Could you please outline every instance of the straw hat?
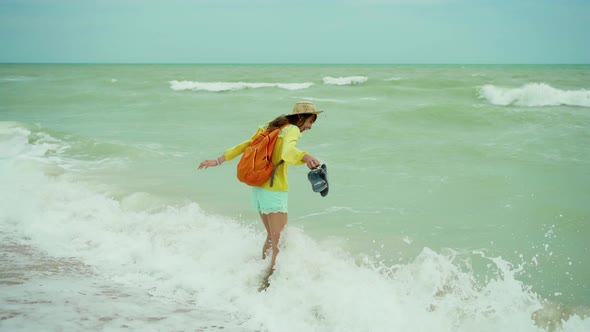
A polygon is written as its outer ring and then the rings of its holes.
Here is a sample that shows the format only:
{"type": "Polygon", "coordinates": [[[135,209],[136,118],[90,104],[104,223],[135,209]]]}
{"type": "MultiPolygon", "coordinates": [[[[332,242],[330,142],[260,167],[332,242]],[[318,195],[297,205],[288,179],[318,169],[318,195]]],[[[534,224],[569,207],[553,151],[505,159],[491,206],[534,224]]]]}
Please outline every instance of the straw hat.
{"type": "Polygon", "coordinates": [[[324,111],[317,111],[313,103],[308,101],[304,101],[300,102],[297,102],[295,105],[293,110],[291,114],[316,114],[316,115],[324,111]]]}

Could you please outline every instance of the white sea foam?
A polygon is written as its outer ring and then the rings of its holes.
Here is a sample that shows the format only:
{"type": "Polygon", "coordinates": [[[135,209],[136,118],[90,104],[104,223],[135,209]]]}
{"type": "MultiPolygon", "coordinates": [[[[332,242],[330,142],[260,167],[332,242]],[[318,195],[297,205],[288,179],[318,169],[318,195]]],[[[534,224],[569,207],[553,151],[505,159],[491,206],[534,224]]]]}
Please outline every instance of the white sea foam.
{"type": "Polygon", "coordinates": [[[178,91],[188,90],[199,91],[221,92],[230,91],[236,91],[246,89],[269,88],[278,88],[288,90],[298,90],[307,89],[315,84],[310,82],[300,83],[260,83],[238,82],[206,82],[184,81],[178,81],[174,80],[169,82],[171,89],[178,91]]]}
{"type": "Polygon", "coordinates": [[[0,122],[0,159],[4,158],[8,160],[23,162],[23,166],[29,162],[37,163],[44,166],[48,169],[67,168],[71,166],[66,159],[61,157],[62,153],[70,148],[70,145],[47,134],[42,132],[33,133],[29,130],[13,122],[0,122]]]}
{"type": "Polygon", "coordinates": [[[400,77],[392,77],[384,80],[385,81],[399,81],[404,79],[400,77]]]}
{"type": "Polygon", "coordinates": [[[531,83],[518,88],[508,88],[491,85],[484,85],[479,90],[479,97],[485,99],[495,105],[507,106],[508,105],[529,106],[533,107],[540,106],[551,106],[558,105],[575,106],[590,107],[590,90],[580,89],[582,90],[561,90],[544,83],[531,83]]]}
{"type": "Polygon", "coordinates": [[[325,85],[336,85],[340,86],[345,85],[351,85],[360,84],[366,82],[368,79],[368,77],[362,76],[337,77],[333,77],[327,76],[323,78],[323,81],[325,85]]]}
{"type": "MultiPolygon", "coordinates": [[[[500,258],[480,256],[495,270],[485,282],[478,282],[469,264],[454,251],[438,252],[425,248],[410,264],[386,265],[366,256],[352,257],[333,243],[318,243],[298,228],[290,226],[285,233],[285,240],[270,287],[265,293],[256,292],[261,274],[268,264],[258,257],[265,236],[247,223],[221,216],[208,214],[194,202],[166,205],[158,197],[145,193],[132,193],[121,199],[95,191],[87,185],[60,177],[47,177],[42,168],[20,168],[17,160],[40,155],[35,146],[38,142],[21,139],[27,132],[14,127],[12,132],[0,128],[0,140],[18,146],[0,160],[0,215],[1,235],[12,234],[11,241],[32,247],[27,253],[44,252],[43,263],[19,279],[20,285],[4,286],[0,304],[10,314],[2,320],[3,327],[10,331],[43,330],[120,330],[123,326],[135,330],[185,330],[188,324],[202,330],[217,328],[240,331],[526,331],[540,331],[531,317],[535,313],[564,313],[560,308],[547,308],[527,286],[515,278],[516,269],[500,258]]],[[[590,320],[576,313],[562,323],[563,331],[588,331],[590,320]]],[[[2,264],[26,264],[31,255],[21,255],[23,261],[9,261],[2,264]]],[[[18,246],[1,247],[17,257],[18,246]]]]}

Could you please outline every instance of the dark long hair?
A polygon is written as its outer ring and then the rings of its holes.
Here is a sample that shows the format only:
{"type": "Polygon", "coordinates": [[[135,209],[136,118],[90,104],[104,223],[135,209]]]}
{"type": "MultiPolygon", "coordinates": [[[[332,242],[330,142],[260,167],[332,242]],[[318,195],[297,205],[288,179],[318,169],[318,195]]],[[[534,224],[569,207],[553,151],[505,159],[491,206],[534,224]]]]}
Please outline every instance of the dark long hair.
{"type": "Polygon", "coordinates": [[[276,118],[270,122],[267,131],[272,131],[281,127],[287,124],[291,124],[299,127],[303,125],[308,118],[313,117],[312,123],[316,121],[317,118],[317,114],[306,113],[304,114],[298,114],[282,115],[276,118]]]}

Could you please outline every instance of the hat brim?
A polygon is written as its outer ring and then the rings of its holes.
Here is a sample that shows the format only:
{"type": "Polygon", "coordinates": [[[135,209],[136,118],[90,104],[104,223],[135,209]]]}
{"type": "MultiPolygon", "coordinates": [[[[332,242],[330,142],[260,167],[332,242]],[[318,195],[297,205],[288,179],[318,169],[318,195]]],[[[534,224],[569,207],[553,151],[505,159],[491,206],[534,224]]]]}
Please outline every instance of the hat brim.
{"type": "Polygon", "coordinates": [[[294,113],[286,114],[286,116],[297,115],[309,114],[313,114],[317,115],[324,112],[325,111],[316,111],[314,112],[304,112],[294,113]]]}

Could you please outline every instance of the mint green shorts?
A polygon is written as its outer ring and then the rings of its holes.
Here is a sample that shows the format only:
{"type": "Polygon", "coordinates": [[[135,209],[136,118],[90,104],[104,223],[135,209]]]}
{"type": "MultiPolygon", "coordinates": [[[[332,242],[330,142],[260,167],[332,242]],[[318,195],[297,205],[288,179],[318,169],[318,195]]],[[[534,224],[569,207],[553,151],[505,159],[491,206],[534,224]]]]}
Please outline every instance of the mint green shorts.
{"type": "Polygon", "coordinates": [[[258,187],[253,187],[252,203],[254,208],[261,214],[277,213],[281,212],[284,213],[288,213],[288,192],[284,191],[272,191],[268,190],[258,187]]]}

